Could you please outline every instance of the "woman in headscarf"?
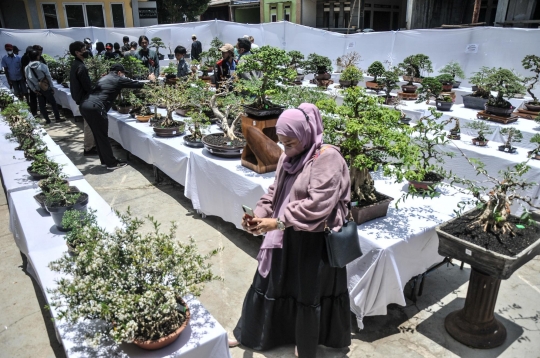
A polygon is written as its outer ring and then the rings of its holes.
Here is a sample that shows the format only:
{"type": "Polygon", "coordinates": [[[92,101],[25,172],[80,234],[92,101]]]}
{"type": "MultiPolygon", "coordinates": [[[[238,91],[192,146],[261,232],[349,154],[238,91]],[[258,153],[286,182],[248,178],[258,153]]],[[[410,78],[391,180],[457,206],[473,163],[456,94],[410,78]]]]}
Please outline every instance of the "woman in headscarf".
{"type": "Polygon", "coordinates": [[[350,199],[350,182],[348,168],[337,147],[322,144],[322,122],[318,107],[305,103],[298,108],[286,110],[280,116],[276,125],[277,134],[285,149],[279,161],[274,182],[269,188],[268,193],[262,196],[254,210],[255,218],[244,216],[242,222],[244,229],[256,235],[266,234],[257,257],[259,265],[252,284],[245,297],[241,317],[234,331],[235,339],[228,342],[231,347],[240,344],[257,350],[266,350],[280,345],[295,344],[300,357],[315,358],[318,344],[336,348],[344,348],[350,345],[350,309],[346,268],[334,268],[329,265],[324,232],[325,225],[334,230],[339,230],[348,214],[347,205],[350,199]]]}

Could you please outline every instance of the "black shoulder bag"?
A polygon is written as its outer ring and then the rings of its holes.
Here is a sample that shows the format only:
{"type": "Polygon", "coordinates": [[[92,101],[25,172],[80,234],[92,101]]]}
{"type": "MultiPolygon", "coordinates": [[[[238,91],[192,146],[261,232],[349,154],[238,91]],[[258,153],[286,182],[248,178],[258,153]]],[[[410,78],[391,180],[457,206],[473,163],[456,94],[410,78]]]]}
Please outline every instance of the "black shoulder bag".
{"type": "Polygon", "coordinates": [[[325,229],[324,229],[329,262],[331,267],[342,268],[344,267],[349,263],[363,255],[361,251],[357,225],[353,220],[350,202],[348,205],[349,213],[349,219],[344,224],[339,231],[335,232],[325,224],[325,229]]]}

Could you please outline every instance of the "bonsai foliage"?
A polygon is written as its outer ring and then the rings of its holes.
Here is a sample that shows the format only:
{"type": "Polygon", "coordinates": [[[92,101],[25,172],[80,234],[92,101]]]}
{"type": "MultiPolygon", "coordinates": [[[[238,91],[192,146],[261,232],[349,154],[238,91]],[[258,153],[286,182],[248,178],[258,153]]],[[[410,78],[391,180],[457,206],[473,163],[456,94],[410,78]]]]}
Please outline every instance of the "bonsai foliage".
{"type": "Polygon", "coordinates": [[[477,86],[477,90],[472,95],[476,97],[481,97],[487,99],[490,97],[491,93],[490,94],[491,88],[491,83],[487,80],[491,77],[489,76],[496,71],[496,68],[490,68],[483,65],[478,72],[473,72],[473,76],[469,77],[469,82],[477,86]]]}
{"type": "Polygon", "coordinates": [[[422,80],[421,87],[417,90],[418,96],[416,103],[424,102],[425,100],[428,104],[431,98],[438,98],[442,90],[442,85],[440,81],[435,78],[431,77],[427,77],[422,80]]]}
{"type": "Polygon", "coordinates": [[[174,63],[175,62],[169,62],[168,68],[167,66],[163,71],[164,74],[167,75],[172,76],[176,76],[177,73],[177,69],[174,63]]]}
{"type": "Polygon", "coordinates": [[[379,61],[375,61],[369,66],[367,70],[367,74],[374,77],[373,82],[377,82],[379,76],[383,76],[383,75],[386,71],[384,65],[379,61]]]}
{"type": "Polygon", "coordinates": [[[121,107],[125,107],[134,106],[138,101],[138,100],[133,90],[134,89],[124,88],[120,91],[120,93],[115,102],[117,106],[121,107]]]}
{"type": "Polygon", "coordinates": [[[287,108],[297,108],[300,104],[305,103],[317,104],[319,101],[330,98],[323,90],[318,87],[290,86],[272,93],[272,102],[277,105],[287,108]]]}
{"type": "Polygon", "coordinates": [[[294,69],[296,70],[303,67],[304,56],[300,51],[294,50],[290,50],[287,54],[291,60],[289,66],[294,69]]]}
{"type": "MultiPolygon", "coordinates": [[[[51,270],[65,274],[58,282],[57,288],[49,291],[53,296],[51,305],[57,309],[59,319],[75,322],[81,319],[99,319],[107,325],[105,333],[117,343],[131,343],[135,340],[156,340],[170,334],[180,327],[186,320],[186,307],[181,303],[182,297],[189,293],[199,295],[205,283],[222,278],[212,274],[208,260],[219,252],[219,248],[205,255],[199,254],[195,242],[191,239],[186,243],[181,243],[175,238],[176,224],[173,223],[169,233],[162,233],[158,222],[149,215],[146,219],[154,228],[153,232],[143,234],[141,228],[145,221],[132,217],[129,211],[125,214],[118,214],[124,225],[111,232],[96,228],[96,223],[88,219],[87,233],[82,233],[77,257],[66,254],[60,259],[49,264],[51,270]]],[[[100,341],[100,333],[95,333],[94,339],[96,343],[100,341]]]]}
{"type": "Polygon", "coordinates": [[[9,139],[13,138],[20,144],[15,150],[22,150],[27,159],[34,159],[37,154],[45,153],[47,149],[44,144],[41,138],[42,132],[40,128],[38,127],[37,122],[28,112],[28,107],[25,102],[18,101],[10,104],[1,112],[5,122],[9,125],[11,132],[12,133],[5,136],[9,139]]]}
{"type": "Polygon", "coordinates": [[[507,138],[504,144],[504,147],[509,149],[513,148],[512,144],[510,143],[522,142],[520,141],[524,138],[520,130],[513,127],[507,127],[500,130],[500,134],[507,138]]]}
{"type": "Polygon", "coordinates": [[[326,142],[340,147],[345,158],[351,169],[352,200],[368,203],[376,202],[374,183],[369,171],[381,166],[386,175],[394,174],[399,181],[404,177],[400,167],[411,165],[417,156],[416,146],[412,145],[411,134],[413,129],[400,125],[400,113],[392,109],[383,107],[377,97],[367,95],[364,89],[356,87],[346,89],[343,105],[338,107],[332,101],[316,103],[324,113],[334,111],[333,115],[323,115],[326,142]]]}
{"type": "Polygon", "coordinates": [[[14,100],[11,94],[8,90],[0,89],[0,109],[3,109],[9,105],[14,102],[14,100]]]}
{"type": "Polygon", "coordinates": [[[414,78],[421,78],[423,73],[429,73],[433,72],[432,64],[428,56],[421,54],[417,54],[406,57],[402,62],[398,64],[398,68],[400,68],[402,74],[411,77],[408,84],[412,86],[414,78]]]}
{"type": "Polygon", "coordinates": [[[442,74],[447,74],[451,75],[453,80],[457,79],[455,78],[463,79],[465,78],[465,74],[463,70],[457,61],[451,61],[451,62],[447,64],[442,68],[438,71],[442,74]]]}
{"type": "Polygon", "coordinates": [[[57,70],[57,79],[61,80],[63,82],[61,83],[68,82],[70,79],[70,72],[71,66],[73,62],[75,59],[74,55],[73,57],[69,52],[65,52],[64,56],[59,56],[58,58],[58,62],[59,64],[57,70]]]}
{"type": "Polygon", "coordinates": [[[343,68],[347,68],[348,67],[353,66],[357,67],[359,64],[361,60],[361,55],[355,51],[352,51],[342,56],[337,58],[336,61],[337,65],[343,68]]]}
{"type": "Polygon", "coordinates": [[[304,64],[304,69],[306,74],[318,74],[331,73],[333,70],[332,65],[332,61],[327,57],[319,55],[315,53],[311,53],[308,57],[304,64]]]}
{"type": "Polygon", "coordinates": [[[222,58],[221,51],[218,49],[224,45],[224,44],[219,38],[215,37],[210,43],[210,47],[208,51],[204,51],[200,54],[201,64],[201,69],[204,67],[208,67],[213,68],[217,62],[222,58]]]}
{"type": "Polygon", "coordinates": [[[502,108],[508,108],[512,107],[510,102],[503,97],[510,99],[514,97],[518,94],[525,94],[525,88],[523,84],[523,80],[513,72],[507,69],[498,68],[488,76],[487,81],[491,86],[491,90],[498,92],[496,97],[491,96],[487,104],[490,105],[502,108]]]}
{"type": "Polygon", "coordinates": [[[476,139],[479,141],[487,141],[486,137],[485,139],[485,134],[491,134],[494,132],[494,128],[490,126],[484,121],[471,121],[466,124],[466,128],[472,129],[473,130],[477,132],[475,140],[476,139]]]}
{"type": "Polygon", "coordinates": [[[399,89],[399,86],[397,84],[399,81],[399,70],[394,67],[387,70],[389,71],[384,71],[378,79],[377,82],[383,89],[387,98],[390,98],[391,94],[391,91],[395,89],[399,89]]]}
{"type": "Polygon", "coordinates": [[[124,56],[120,62],[124,67],[126,71],[126,77],[137,80],[141,79],[145,80],[147,78],[148,70],[143,64],[142,61],[133,56],[124,56]]]}
{"type": "Polygon", "coordinates": [[[64,179],[57,175],[52,175],[47,179],[51,179],[44,184],[48,191],[43,191],[45,198],[45,204],[49,207],[65,207],[70,206],[76,204],[81,194],[82,193],[71,191],[68,183],[64,179]]]}
{"type": "Polygon", "coordinates": [[[251,55],[243,57],[237,68],[237,73],[261,73],[263,77],[257,78],[251,77],[251,80],[240,79],[241,89],[256,97],[252,106],[258,109],[273,107],[274,105],[268,101],[266,96],[268,91],[276,90],[279,84],[292,82],[296,77],[296,71],[289,67],[291,60],[285,51],[275,47],[267,46],[262,46],[251,55]]]}
{"type": "Polygon", "coordinates": [[[153,37],[149,45],[150,47],[154,47],[156,49],[156,53],[159,55],[160,54],[159,49],[161,48],[165,49],[167,48],[165,45],[165,44],[160,37],[153,37]]]}
{"type": "Polygon", "coordinates": [[[524,68],[531,71],[534,75],[530,77],[524,79],[526,85],[528,82],[527,91],[534,100],[530,103],[539,106],[540,102],[532,91],[540,79],[540,57],[535,55],[528,55],[522,60],[522,64],[524,68]]]}
{"type": "Polygon", "coordinates": [[[60,166],[55,162],[51,160],[47,157],[45,153],[42,153],[35,155],[34,160],[28,169],[32,172],[43,176],[47,176],[56,174],[57,176],[60,172],[60,166]]]}
{"type": "Polygon", "coordinates": [[[435,77],[440,83],[444,85],[448,85],[453,84],[454,78],[449,74],[442,74],[435,77]]]}
{"type": "Polygon", "coordinates": [[[181,98],[182,98],[183,87],[179,85],[173,85],[155,84],[148,93],[150,101],[155,105],[155,119],[157,119],[156,125],[162,128],[173,128],[178,127],[181,132],[183,129],[184,123],[180,121],[175,121],[172,116],[172,113],[181,106],[182,102],[181,98]],[[166,108],[167,114],[165,118],[161,118],[157,111],[158,106],[166,108]]]}
{"type": "Polygon", "coordinates": [[[96,210],[90,209],[86,212],[73,209],[66,211],[62,219],[62,227],[68,231],[65,237],[67,245],[77,253],[88,244],[90,249],[93,242],[100,240],[105,236],[105,232],[97,224],[96,210]]]}
{"type": "MultiPolygon", "coordinates": [[[[90,57],[85,60],[85,64],[88,70],[89,76],[94,86],[99,80],[104,75],[108,74],[111,66],[114,62],[105,58],[104,56],[93,56],[95,57],[90,57]]],[[[69,70],[68,75],[69,77],[69,70]]],[[[127,56],[130,57],[132,56],[127,56]]]]}
{"type": "Polygon", "coordinates": [[[540,134],[536,133],[530,140],[530,143],[535,144],[536,144],[536,148],[529,152],[529,157],[533,156],[534,155],[540,155],[540,134]]]}
{"type": "Polygon", "coordinates": [[[187,113],[189,117],[185,119],[185,122],[188,130],[190,131],[192,140],[199,141],[203,138],[203,131],[207,129],[210,125],[208,118],[203,112],[192,111],[187,113]]]}
{"type": "Polygon", "coordinates": [[[350,82],[356,83],[362,80],[363,80],[363,75],[362,71],[355,66],[349,66],[345,68],[345,69],[342,73],[340,79],[344,81],[352,81],[350,82]]]}
{"type": "Polygon", "coordinates": [[[436,122],[443,114],[438,112],[434,108],[430,108],[431,114],[421,117],[414,127],[414,133],[413,142],[418,147],[419,155],[411,166],[407,168],[405,176],[408,180],[423,181],[439,181],[448,175],[442,166],[445,157],[452,157],[454,153],[443,151],[442,148],[450,142],[447,138],[445,130],[445,126],[450,123],[452,119],[440,122],[436,122]]]}

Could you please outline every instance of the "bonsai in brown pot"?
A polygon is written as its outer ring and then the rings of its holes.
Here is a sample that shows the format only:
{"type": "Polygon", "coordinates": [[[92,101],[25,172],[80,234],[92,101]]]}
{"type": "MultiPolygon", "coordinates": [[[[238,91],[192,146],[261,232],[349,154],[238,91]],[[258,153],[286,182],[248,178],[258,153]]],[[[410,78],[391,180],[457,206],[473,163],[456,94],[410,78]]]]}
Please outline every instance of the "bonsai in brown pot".
{"type": "Polygon", "coordinates": [[[456,78],[463,79],[465,78],[465,74],[459,63],[456,61],[451,61],[451,62],[442,67],[439,72],[442,74],[448,74],[452,76],[453,82],[453,88],[459,88],[461,82],[456,80],[456,78]]]}
{"type": "Polygon", "coordinates": [[[486,146],[489,141],[485,136],[485,134],[492,134],[495,130],[484,121],[480,120],[475,120],[466,124],[466,128],[472,129],[477,132],[476,137],[472,138],[473,145],[480,146],[486,146]]]}
{"type": "Polygon", "coordinates": [[[312,53],[308,57],[304,63],[305,68],[305,73],[308,74],[312,73],[316,82],[319,86],[324,86],[324,81],[328,81],[331,79],[332,65],[332,61],[327,57],[312,53]]]}
{"type": "Polygon", "coordinates": [[[383,75],[386,71],[383,64],[379,61],[375,61],[368,67],[367,72],[368,76],[373,76],[373,80],[371,81],[366,81],[366,87],[367,89],[371,89],[377,92],[377,93],[383,88],[380,88],[380,84],[378,82],[378,78],[383,75]]]}
{"type": "Polygon", "coordinates": [[[458,148],[468,162],[477,172],[479,180],[471,180],[457,177],[453,178],[453,182],[465,187],[468,194],[472,193],[471,199],[460,203],[457,211],[459,216],[435,228],[439,237],[439,255],[451,257],[471,265],[471,274],[464,308],[450,313],[445,320],[445,327],[449,334],[461,343],[474,348],[488,349],[502,345],[506,338],[506,327],[495,317],[494,312],[501,280],[507,279],[520,267],[536,256],[540,251],[540,228],[538,223],[532,220],[529,208],[535,208],[530,197],[522,195],[523,190],[528,190],[539,185],[524,180],[523,176],[530,168],[525,161],[500,171],[498,176],[488,173],[484,164],[476,159],[470,159],[458,148]],[[517,200],[526,205],[520,217],[512,215],[511,206],[517,200]],[[463,213],[467,205],[474,208],[463,213]]]}

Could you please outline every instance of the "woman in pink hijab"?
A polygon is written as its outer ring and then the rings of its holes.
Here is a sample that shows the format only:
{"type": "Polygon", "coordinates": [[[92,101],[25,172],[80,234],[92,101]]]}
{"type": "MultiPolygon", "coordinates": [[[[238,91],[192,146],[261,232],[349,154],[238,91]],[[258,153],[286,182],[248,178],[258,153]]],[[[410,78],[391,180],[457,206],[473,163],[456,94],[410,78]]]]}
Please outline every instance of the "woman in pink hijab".
{"type": "Polygon", "coordinates": [[[274,182],[256,205],[254,219],[244,216],[242,224],[244,229],[256,235],[266,234],[258,256],[259,265],[252,284],[245,297],[241,317],[234,332],[237,342],[231,340],[230,345],[241,344],[256,350],[265,350],[284,345],[293,344],[297,345],[297,356],[309,358],[316,357],[317,348],[319,344],[335,348],[344,348],[350,346],[350,309],[346,269],[332,268],[328,262],[324,233],[325,223],[334,230],[339,230],[348,214],[347,205],[350,199],[350,182],[348,168],[337,147],[322,144],[323,126],[318,108],[312,104],[304,103],[299,108],[286,110],[280,116],[276,125],[277,134],[285,149],[279,161],[274,182]]]}

